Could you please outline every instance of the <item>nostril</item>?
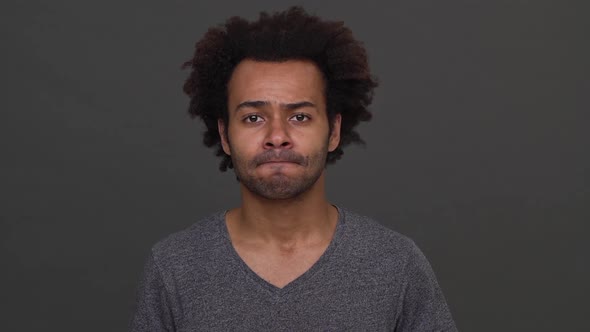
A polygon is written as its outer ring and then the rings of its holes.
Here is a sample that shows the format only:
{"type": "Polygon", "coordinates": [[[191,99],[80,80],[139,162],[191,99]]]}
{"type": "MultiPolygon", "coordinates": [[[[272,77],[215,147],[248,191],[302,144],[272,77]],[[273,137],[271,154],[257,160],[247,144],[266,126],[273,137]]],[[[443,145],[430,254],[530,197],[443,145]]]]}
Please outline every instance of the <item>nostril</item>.
{"type": "Polygon", "coordinates": [[[276,142],[276,144],[271,140],[269,140],[264,143],[264,145],[265,147],[270,148],[286,148],[291,146],[291,142],[287,140],[288,141],[276,142]]]}

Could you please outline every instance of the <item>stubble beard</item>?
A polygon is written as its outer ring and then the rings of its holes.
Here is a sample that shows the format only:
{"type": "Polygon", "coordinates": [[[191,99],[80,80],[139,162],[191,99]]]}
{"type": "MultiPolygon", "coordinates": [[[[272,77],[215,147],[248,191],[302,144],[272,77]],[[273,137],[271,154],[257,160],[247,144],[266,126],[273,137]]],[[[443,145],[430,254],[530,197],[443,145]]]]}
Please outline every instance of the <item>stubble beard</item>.
{"type": "Polygon", "coordinates": [[[231,156],[235,174],[239,182],[249,191],[253,194],[269,200],[286,200],[296,198],[309,191],[319,179],[323,172],[325,166],[327,154],[327,143],[321,150],[316,153],[305,158],[305,162],[301,165],[296,167],[303,167],[307,169],[302,175],[294,176],[290,176],[279,170],[275,173],[265,177],[261,177],[254,174],[256,166],[232,152],[231,156]]]}

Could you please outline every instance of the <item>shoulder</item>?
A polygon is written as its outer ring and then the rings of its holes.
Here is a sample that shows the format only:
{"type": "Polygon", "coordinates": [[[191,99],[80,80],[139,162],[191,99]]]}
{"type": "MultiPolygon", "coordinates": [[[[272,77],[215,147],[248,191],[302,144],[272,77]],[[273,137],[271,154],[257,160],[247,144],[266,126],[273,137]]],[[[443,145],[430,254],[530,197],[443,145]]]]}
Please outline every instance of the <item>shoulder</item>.
{"type": "Polygon", "coordinates": [[[385,226],[373,218],[359,214],[348,209],[340,208],[344,216],[344,222],[346,225],[347,232],[352,241],[359,243],[363,243],[370,247],[378,247],[385,250],[404,251],[413,250],[416,246],[413,240],[406,236],[392,229],[385,226]]]}
{"type": "Polygon", "coordinates": [[[219,248],[219,243],[222,243],[223,234],[220,230],[224,219],[224,212],[216,212],[208,216],[199,220],[183,230],[170,234],[157,242],[151,249],[153,257],[157,264],[165,268],[173,265],[186,264],[188,260],[211,255],[211,251],[219,248]]]}
{"type": "Polygon", "coordinates": [[[346,242],[350,244],[351,251],[349,254],[365,258],[372,257],[378,260],[382,263],[396,269],[403,269],[407,264],[423,262],[425,258],[421,251],[412,239],[400,233],[385,226],[373,218],[356,213],[347,209],[340,208],[344,215],[344,221],[346,229],[344,237],[346,242]]]}

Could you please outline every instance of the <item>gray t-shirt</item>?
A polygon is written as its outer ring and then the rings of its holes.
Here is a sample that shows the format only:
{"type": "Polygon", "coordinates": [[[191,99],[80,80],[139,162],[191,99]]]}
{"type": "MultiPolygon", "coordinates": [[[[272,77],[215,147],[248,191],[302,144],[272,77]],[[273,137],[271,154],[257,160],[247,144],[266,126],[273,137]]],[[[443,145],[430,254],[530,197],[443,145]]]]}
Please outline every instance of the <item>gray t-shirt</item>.
{"type": "Polygon", "coordinates": [[[430,264],[412,240],[367,218],[339,208],[339,218],[333,238],[323,255],[309,270],[283,288],[276,287],[262,279],[249,268],[233,249],[225,223],[224,212],[215,213],[180,232],[171,235],[154,245],[148,258],[137,295],[136,311],[131,323],[131,331],[350,331],[457,331],[430,264]]]}

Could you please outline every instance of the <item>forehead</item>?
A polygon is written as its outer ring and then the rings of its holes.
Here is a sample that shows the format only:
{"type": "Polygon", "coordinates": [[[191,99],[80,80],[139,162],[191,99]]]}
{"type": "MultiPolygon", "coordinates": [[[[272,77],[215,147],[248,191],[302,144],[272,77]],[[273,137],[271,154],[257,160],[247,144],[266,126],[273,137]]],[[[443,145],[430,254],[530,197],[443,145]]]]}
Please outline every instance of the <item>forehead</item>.
{"type": "Polygon", "coordinates": [[[247,59],[242,61],[236,66],[228,84],[229,105],[247,100],[266,100],[272,102],[296,102],[304,100],[319,102],[324,101],[324,78],[319,68],[312,61],[290,60],[279,62],[258,61],[247,59]]]}

